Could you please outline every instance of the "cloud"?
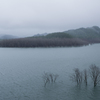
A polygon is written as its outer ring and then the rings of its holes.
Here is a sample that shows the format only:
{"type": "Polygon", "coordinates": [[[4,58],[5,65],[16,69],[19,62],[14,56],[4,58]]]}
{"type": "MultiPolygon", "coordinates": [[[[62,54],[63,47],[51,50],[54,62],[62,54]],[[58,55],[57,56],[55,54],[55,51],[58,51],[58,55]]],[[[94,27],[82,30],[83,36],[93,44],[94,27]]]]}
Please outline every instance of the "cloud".
{"type": "Polygon", "coordinates": [[[0,7],[0,33],[12,34],[19,35],[32,35],[38,33],[48,32],[57,31],[61,31],[73,28],[84,27],[86,27],[95,25],[100,26],[99,19],[100,21],[100,13],[99,9],[100,9],[99,3],[100,5],[100,0],[1,0],[0,7]]]}

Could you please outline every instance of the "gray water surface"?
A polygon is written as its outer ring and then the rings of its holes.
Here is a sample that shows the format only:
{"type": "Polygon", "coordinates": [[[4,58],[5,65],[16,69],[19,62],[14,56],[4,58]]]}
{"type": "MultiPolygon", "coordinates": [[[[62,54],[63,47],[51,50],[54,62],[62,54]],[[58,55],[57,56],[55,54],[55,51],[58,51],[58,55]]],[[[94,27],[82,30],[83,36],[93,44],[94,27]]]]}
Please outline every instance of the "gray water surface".
{"type": "Polygon", "coordinates": [[[86,68],[88,69],[91,64],[95,64],[100,67],[100,44],[94,44],[94,45],[79,47],[72,47],[44,48],[0,48],[0,100],[100,100],[100,85],[98,85],[95,89],[93,86],[92,81],[89,82],[87,87],[83,85],[82,86],[78,86],[74,83],[71,81],[69,76],[73,73],[73,69],[76,68],[80,68],[78,69],[83,70],[86,68]],[[44,85],[43,79],[42,77],[44,73],[45,72],[57,74],[59,75],[59,76],[56,82],[57,83],[48,84],[45,88],[44,85]]]}

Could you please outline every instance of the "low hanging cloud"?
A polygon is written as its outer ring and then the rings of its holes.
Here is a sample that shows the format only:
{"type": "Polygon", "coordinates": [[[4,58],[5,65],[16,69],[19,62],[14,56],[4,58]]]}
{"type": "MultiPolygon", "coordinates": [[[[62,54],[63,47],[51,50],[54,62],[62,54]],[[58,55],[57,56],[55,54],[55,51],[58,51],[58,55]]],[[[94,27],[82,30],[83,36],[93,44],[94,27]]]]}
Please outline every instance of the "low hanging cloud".
{"type": "Polygon", "coordinates": [[[74,28],[85,27],[89,27],[95,25],[100,26],[100,22],[99,24],[100,18],[100,13],[99,9],[100,9],[99,3],[100,5],[100,0],[1,0],[0,5],[0,33],[3,34],[11,34],[15,35],[26,36],[33,35],[39,33],[51,32],[58,31],[62,31],[74,28]]]}

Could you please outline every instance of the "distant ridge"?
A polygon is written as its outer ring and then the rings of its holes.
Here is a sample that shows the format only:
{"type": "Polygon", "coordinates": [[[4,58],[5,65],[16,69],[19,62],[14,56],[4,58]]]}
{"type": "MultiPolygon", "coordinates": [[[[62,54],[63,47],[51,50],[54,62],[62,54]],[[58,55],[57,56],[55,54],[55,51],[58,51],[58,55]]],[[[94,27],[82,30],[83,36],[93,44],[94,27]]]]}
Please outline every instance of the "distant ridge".
{"type": "Polygon", "coordinates": [[[11,35],[5,35],[7,34],[3,35],[0,35],[0,39],[2,40],[7,39],[14,39],[19,38],[19,37],[11,35]]]}
{"type": "Polygon", "coordinates": [[[100,43],[100,28],[97,26],[92,26],[94,27],[82,28],[71,30],[60,32],[49,33],[43,34],[40,35],[40,34],[35,35],[35,36],[23,38],[15,39],[15,37],[9,36],[3,36],[2,39],[4,39],[0,41],[0,47],[64,47],[79,46],[87,45],[95,43],[100,43]]]}
{"type": "Polygon", "coordinates": [[[100,28],[97,26],[92,26],[94,27],[81,28],[72,30],[64,31],[66,33],[71,35],[76,38],[83,38],[87,39],[100,38],[100,28]]]}
{"type": "Polygon", "coordinates": [[[97,26],[92,26],[94,27],[81,28],[68,30],[68,31],[59,32],[49,33],[44,34],[46,35],[42,34],[38,34],[33,36],[34,37],[41,38],[39,37],[46,38],[75,38],[88,39],[100,38],[100,28],[97,26]]]}

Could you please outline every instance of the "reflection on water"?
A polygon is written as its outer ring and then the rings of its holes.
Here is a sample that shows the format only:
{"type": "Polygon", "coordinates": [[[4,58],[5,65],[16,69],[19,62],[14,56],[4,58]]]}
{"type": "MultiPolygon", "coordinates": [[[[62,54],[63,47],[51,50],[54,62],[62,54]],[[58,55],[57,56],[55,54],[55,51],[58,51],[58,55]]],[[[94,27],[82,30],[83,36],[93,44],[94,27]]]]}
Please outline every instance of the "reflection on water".
{"type": "Polygon", "coordinates": [[[98,86],[94,88],[92,83],[90,82],[89,81],[87,88],[86,86],[82,84],[82,86],[78,86],[70,81],[69,77],[72,72],[73,74],[73,69],[77,67],[82,70],[89,67],[91,64],[95,64],[100,67],[100,44],[96,44],[94,45],[81,47],[61,48],[27,48],[29,49],[22,48],[24,49],[18,48],[0,48],[0,100],[100,100],[100,88],[99,84],[98,86]],[[48,84],[45,88],[43,81],[42,76],[44,72],[48,72],[56,74],[60,75],[59,76],[56,82],[57,83],[48,84]]]}
{"type": "Polygon", "coordinates": [[[100,86],[96,87],[91,89],[90,98],[92,100],[99,100],[100,98],[100,86]]]}

